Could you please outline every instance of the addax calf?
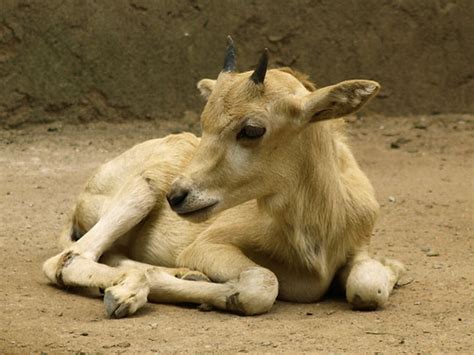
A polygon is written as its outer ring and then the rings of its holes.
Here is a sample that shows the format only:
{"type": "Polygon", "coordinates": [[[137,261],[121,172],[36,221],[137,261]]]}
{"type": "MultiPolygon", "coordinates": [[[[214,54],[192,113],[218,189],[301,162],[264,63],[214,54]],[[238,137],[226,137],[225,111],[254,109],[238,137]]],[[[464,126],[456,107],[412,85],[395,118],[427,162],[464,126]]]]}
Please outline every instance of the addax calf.
{"type": "Polygon", "coordinates": [[[254,72],[236,73],[234,45],[229,38],[224,67],[217,80],[203,79],[197,84],[207,103],[201,116],[202,138],[186,133],[148,141],[136,146],[101,167],[88,183],[77,204],[71,221],[61,238],[64,251],[45,262],[43,269],[49,280],[61,286],[99,287],[105,289],[104,303],[109,316],[122,317],[132,314],[149,300],[157,302],[193,302],[244,315],[260,314],[270,310],[276,298],[297,302],[313,302],[321,299],[336,276],[345,288],[348,302],[358,309],[374,309],[384,304],[404,268],[398,261],[385,259],[375,260],[368,255],[368,248],[378,209],[372,186],[357,164],[345,140],[339,118],[358,110],[379,91],[379,83],[366,80],[352,80],[318,89],[298,74],[286,68],[267,70],[268,54],[264,52],[254,72]]]}

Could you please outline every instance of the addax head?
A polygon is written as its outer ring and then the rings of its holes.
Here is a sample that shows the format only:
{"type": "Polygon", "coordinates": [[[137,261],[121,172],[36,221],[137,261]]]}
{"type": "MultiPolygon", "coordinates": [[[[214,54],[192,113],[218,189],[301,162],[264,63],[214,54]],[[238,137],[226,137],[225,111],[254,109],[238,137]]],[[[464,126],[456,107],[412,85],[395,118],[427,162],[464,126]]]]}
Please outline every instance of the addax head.
{"type": "Polygon", "coordinates": [[[223,69],[216,80],[204,79],[198,83],[198,88],[207,101],[201,116],[202,139],[190,163],[174,182],[167,197],[172,209],[182,216],[197,216],[204,219],[215,213],[253,199],[257,199],[278,192],[282,181],[294,162],[303,157],[295,157],[299,142],[298,135],[312,125],[322,121],[347,115],[361,108],[379,90],[379,84],[373,81],[363,80],[345,81],[335,85],[311,91],[293,75],[285,70],[274,69],[268,70],[268,50],[264,50],[254,71],[238,73],[236,69],[236,51],[232,40],[229,36],[223,69]]]}

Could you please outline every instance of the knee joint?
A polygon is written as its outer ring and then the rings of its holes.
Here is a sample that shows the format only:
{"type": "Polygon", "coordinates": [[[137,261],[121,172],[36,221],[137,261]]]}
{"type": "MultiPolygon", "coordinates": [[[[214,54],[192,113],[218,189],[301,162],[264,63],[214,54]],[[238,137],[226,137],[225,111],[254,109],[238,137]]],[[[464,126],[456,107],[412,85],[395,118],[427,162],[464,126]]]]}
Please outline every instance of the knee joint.
{"type": "Polygon", "coordinates": [[[355,309],[364,310],[373,310],[383,306],[387,301],[390,293],[389,280],[389,276],[384,267],[374,260],[363,264],[355,265],[347,280],[346,287],[346,296],[348,301],[355,309]]]}
{"type": "Polygon", "coordinates": [[[275,275],[270,271],[266,269],[258,267],[250,268],[241,273],[235,288],[235,292],[230,295],[226,298],[226,309],[242,315],[255,315],[265,313],[269,311],[273,305],[278,294],[278,281],[275,275]]]}

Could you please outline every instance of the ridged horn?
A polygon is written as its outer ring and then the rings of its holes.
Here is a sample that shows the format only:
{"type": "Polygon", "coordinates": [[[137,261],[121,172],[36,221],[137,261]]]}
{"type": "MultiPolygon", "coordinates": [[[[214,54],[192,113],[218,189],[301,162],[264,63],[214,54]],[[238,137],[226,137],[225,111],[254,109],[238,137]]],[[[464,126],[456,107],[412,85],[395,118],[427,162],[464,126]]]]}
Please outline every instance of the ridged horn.
{"type": "Polygon", "coordinates": [[[235,48],[234,43],[230,35],[227,38],[227,47],[224,61],[224,65],[222,71],[225,72],[235,72],[236,70],[236,52],[235,48]]]}
{"type": "Polygon", "coordinates": [[[265,48],[260,58],[257,66],[250,78],[255,84],[263,84],[267,70],[268,62],[268,50],[269,49],[265,48]]]}

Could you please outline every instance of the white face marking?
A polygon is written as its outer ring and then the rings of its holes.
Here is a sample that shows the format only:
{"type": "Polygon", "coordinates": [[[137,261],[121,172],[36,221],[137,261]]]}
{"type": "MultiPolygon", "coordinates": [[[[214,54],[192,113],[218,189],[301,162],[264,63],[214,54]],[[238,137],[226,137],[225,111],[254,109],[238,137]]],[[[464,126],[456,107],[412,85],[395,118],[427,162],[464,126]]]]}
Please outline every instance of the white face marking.
{"type": "Polygon", "coordinates": [[[249,162],[249,152],[248,148],[243,147],[238,144],[232,144],[229,148],[227,152],[227,160],[236,172],[240,172],[245,171],[248,166],[249,162]]]}

